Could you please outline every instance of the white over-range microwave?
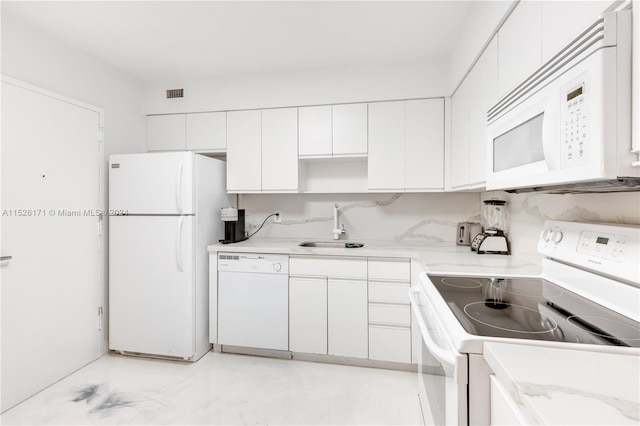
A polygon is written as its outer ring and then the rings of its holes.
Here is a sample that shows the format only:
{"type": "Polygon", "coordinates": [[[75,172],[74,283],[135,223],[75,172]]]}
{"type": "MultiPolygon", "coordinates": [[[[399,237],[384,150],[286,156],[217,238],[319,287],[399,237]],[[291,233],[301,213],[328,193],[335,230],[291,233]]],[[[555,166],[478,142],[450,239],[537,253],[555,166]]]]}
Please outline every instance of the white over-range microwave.
{"type": "Polygon", "coordinates": [[[632,30],[630,9],[605,14],[520,84],[500,99],[498,103],[488,111],[487,164],[486,189],[491,190],[527,191],[588,192],[627,190],[640,190],[640,146],[633,146],[631,134],[632,111],[631,54],[632,30]]]}

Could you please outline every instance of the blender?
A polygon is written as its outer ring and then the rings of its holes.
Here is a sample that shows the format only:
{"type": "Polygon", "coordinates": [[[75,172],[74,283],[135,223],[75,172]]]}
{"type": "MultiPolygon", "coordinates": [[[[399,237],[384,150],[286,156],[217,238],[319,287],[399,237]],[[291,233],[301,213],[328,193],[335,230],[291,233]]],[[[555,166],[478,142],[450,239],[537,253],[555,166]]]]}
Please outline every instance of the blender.
{"type": "Polygon", "coordinates": [[[471,244],[471,250],[481,254],[509,254],[508,243],[504,231],[506,228],[506,200],[489,199],[484,201],[483,212],[483,222],[485,231],[475,236],[471,244]]]}

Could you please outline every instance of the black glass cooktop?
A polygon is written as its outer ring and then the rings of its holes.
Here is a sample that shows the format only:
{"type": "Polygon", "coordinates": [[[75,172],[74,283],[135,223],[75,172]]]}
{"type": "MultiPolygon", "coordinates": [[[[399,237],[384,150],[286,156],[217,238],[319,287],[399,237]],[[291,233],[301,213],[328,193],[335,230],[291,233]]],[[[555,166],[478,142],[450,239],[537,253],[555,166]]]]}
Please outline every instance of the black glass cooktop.
{"type": "Polygon", "coordinates": [[[430,279],[467,332],[474,335],[609,345],[640,347],[640,323],[543,279],[525,278],[482,278],[428,275],[430,279]]]}

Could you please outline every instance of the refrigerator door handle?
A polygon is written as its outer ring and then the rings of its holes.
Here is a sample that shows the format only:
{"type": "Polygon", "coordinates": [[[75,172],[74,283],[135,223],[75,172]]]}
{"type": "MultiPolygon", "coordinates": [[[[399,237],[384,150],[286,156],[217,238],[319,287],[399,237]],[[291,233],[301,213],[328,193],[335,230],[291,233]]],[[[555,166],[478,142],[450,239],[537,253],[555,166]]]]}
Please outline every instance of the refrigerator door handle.
{"type": "Polygon", "coordinates": [[[183,208],[183,180],[184,162],[181,162],[176,178],[176,192],[178,211],[179,215],[184,213],[183,208]]]}
{"type": "Polygon", "coordinates": [[[182,252],[182,232],[184,221],[184,217],[180,216],[178,224],[178,228],[176,240],[176,259],[177,267],[180,272],[184,272],[184,268],[182,252]]]}

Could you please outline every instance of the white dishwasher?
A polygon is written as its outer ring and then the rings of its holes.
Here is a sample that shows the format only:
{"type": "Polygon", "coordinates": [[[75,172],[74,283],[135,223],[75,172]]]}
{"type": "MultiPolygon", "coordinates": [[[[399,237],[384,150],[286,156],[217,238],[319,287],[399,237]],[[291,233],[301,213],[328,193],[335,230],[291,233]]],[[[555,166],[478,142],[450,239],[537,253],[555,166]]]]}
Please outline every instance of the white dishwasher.
{"type": "Polygon", "coordinates": [[[288,350],[289,343],[288,334],[288,263],[289,257],[285,255],[224,253],[218,253],[218,343],[222,345],[279,350],[288,350]]]}

